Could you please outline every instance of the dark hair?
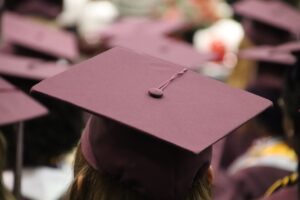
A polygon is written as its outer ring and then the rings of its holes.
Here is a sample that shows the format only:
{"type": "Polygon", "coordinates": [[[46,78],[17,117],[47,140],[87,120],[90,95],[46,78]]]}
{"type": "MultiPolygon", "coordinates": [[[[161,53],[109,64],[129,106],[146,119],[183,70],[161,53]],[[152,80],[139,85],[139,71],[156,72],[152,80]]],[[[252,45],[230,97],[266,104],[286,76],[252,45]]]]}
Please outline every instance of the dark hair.
{"type": "Polygon", "coordinates": [[[285,77],[285,74],[287,70],[287,69],[291,66],[279,63],[275,63],[260,61],[258,62],[257,63],[257,76],[259,76],[266,75],[271,76],[282,79],[282,81],[285,77]]]}
{"type": "MultiPolygon", "coordinates": [[[[299,54],[297,56],[298,60],[296,64],[296,66],[289,68],[289,70],[286,76],[284,92],[283,93],[284,105],[285,111],[292,123],[293,127],[293,133],[294,134],[290,135],[290,142],[293,147],[296,151],[299,159],[300,155],[300,68],[299,70],[300,65],[299,54]]],[[[300,197],[300,185],[298,180],[298,194],[300,197]]],[[[300,166],[298,161],[298,174],[300,174],[300,166]]]]}
{"type": "Polygon", "coordinates": [[[247,89],[248,91],[257,95],[265,98],[268,99],[273,102],[273,106],[267,109],[256,117],[255,120],[258,123],[269,133],[275,136],[284,136],[284,131],[282,123],[283,116],[282,113],[280,106],[278,105],[278,101],[281,96],[281,94],[282,90],[280,88],[267,86],[255,86],[247,89]]]}
{"type": "Polygon", "coordinates": [[[297,66],[291,67],[288,72],[286,78],[285,82],[285,86],[283,94],[284,103],[285,105],[285,111],[292,121],[293,126],[294,130],[294,137],[298,139],[293,141],[295,142],[293,145],[299,155],[300,153],[300,123],[300,72],[300,68],[299,70],[300,65],[300,61],[298,61],[297,66]]]}
{"type": "Polygon", "coordinates": [[[24,47],[17,45],[12,45],[13,53],[17,55],[22,56],[28,57],[41,59],[54,62],[58,59],[53,56],[49,55],[48,55],[45,53],[40,52],[36,50],[34,50],[24,47]]]}
{"type": "MultiPolygon", "coordinates": [[[[77,144],[81,134],[82,128],[81,113],[73,107],[60,102],[56,102],[51,100],[43,101],[45,100],[39,97],[39,101],[44,103],[51,113],[43,117],[31,120],[25,123],[24,128],[25,133],[24,138],[24,166],[28,167],[43,166],[55,166],[55,160],[72,150],[77,144]]],[[[3,131],[8,142],[8,167],[10,168],[14,166],[15,148],[15,140],[16,142],[13,126],[8,126],[3,128],[3,131]]]]}
{"type": "Polygon", "coordinates": [[[245,32],[250,41],[257,45],[278,45],[282,43],[287,42],[293,39],[294,37],[291,33],[283,29],[276,27],[273,26],[263,22],[252,19],[253,18],[242,17],[241,21],[245,30],[245,32]]]}
{"type": "MultiPolygon", "coordinates": [[[[37,96],[34,98],[44,105],[49,109],[49,114],[40,118],[35,119],[28,121],[24,124],[24,167],[47,166],[53,166],[55,167],[57,159],[75,148],[79,140],[83,126],[82,113],[73,106],[41,96],[37,96]]],[[[4,134],[8,144],[7,158],[8,157],[7,163],[9,168],[14,167],[15,157],[15,140],[14,127],[10,125],[1,128],[4,134]]],[[[26,80],[16,79],[9,79],[27,93],[35,82],[26,80]]]]}

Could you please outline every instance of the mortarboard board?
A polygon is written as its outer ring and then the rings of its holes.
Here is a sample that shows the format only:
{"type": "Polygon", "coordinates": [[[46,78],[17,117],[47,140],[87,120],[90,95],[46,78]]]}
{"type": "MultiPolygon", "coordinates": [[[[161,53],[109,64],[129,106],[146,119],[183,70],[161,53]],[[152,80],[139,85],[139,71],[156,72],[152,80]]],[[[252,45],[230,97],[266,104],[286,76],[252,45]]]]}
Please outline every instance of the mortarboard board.
{"type": "Polygon", "coordinates": [[[282,29],[294,34],[297,38],[300,33],[300,11],[283,2],[278,0],[269,1],[255,0],[244,0],[236,2],[233,7],[236,14],[252,19],[259,21],[277,28],[282,29]]]}
{"type": "Polygon", "coordinates": [[[121,19],[107,27],[106,29],[102,31],[101,35],[108,38],[122,38],[131,37],[132,35],[136,35],[137,31],[139,33],[143,32],[143,34],[158,35],[162,36],[163,35],[167,35],[180,31],[187,29],[188,27],[187,23],[177,20],[162,20],[145,18],[131,17],[127,17],[121,19]]]}
{"type": "Polygon", "coordinates": [[[18,122],[27,120],[32,119],[38,117],[47,113],[47,109],[31,98],[6,81],[4,79],[0,78],[0,105],[1,109],[0,122],[0,126],[18,122]]]}
{"type": "Polygon", "coordinates": [[[136,51],[145,53],[152,56],[178,64],[186,66],[193,69],[197,69],[202,64],[206,62],[214,60],[217,57],[212,53],[200,53],[191,45],[184,42],[169,38],[157,36],[152,35],[152,36],[144,34],[134,35],[130,37],[124,38],[120,38],[112,39],[109,43],[110,47],[114,47],[118,46],[132,49],[136,51]]]}
{"type": "Polygon", "coordinates": [[[276,49],[276,50],[286,52],[295,53],[293,54],[298,54],[300,51],[300,41],[293,41],[295,42],[290,42],[283,44],[277,46],[276,49]]]}
{"type": "Polygon", "coordinates": [[[99,170],[107,172],[115,177],[120,177],[121,182],[134,184],[138,191],[149,196],[154,199],[182,199],[188,192],[197,174],[204,173],[202,168],[210,162],[210,146],[230,132],[271,105],[270,101],[238,89],[234,89],[220,82],[202,76],[179,65],[126,49],[120,48],[114,48],[73,67],[69,70],[58,75],[43,81],[33,87],[32,91],[70,103],[94,114],[90,119],[82,136],[81,147],[84,156],[90,165],[99,170]],[[102,133],[101,128],[102,121],[96,116],[103,117],[115,125],[111,130],[111,134],[102,133]]]}
{"type": "Polygon", "coordinates": [[[292,65],[296,63],[296,58],[291,54],[287,52],[282,51],[278,51],[276,47],[268,46],[258,46],[260,47],[255,47],[246,49],[239,52],[239,57],[240,57],[251,60],[260,61],[264,62],[280,64],[287,65],[292,65]]]}
{"type": "Polygon", "coordinates": [[[73,34],[47,26],[38,22],[35,22],[25,17],[9,12],[4,12],[2,20],[2,33],[3,41],[5,42],[35,50],[39,52],[42,52],[48,55],[54,56],[60,58],[65,58],[73,61],[74,59],[78,58],[79,55],[76,42],[76,38],[73,34]]]}
{"type": "Polygon", "coordinates": [[[24,78],[32,80],[42,80],[48,78],[64,71],[68,69],[69,67],[68,65],[60,64],[58,64],[54,62],[45,62],[41,60],[32,58],[17,56],[6,54],[1,54],[0,52],[0,74],[5,75],[17,77],[24,78]]]}

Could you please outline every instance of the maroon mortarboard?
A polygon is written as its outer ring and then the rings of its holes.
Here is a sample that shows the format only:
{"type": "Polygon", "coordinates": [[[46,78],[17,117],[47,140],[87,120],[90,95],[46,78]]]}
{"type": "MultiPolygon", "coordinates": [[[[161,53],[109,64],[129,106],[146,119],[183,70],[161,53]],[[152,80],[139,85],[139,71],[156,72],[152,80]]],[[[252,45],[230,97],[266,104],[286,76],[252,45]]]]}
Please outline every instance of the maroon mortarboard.
{"type": "Polygon", "coordinates": [[[10,12],[4,12],[2,19],[2,32],[3,42],[9,43],[17,45],[53,56],[59,58],[65,58],[71,60],[78,58],[79,54],[77,47],[77,43],[76,39],[74,35],[68,32],[50,27],[47,25],[37,22],[31,20],[23,16],[18,15],[10,12]]]}
{"type": "Polygon", "coordinates": [[[85,158],[92,167],[118,178],[121,183],[128,184],[133,188],[152,199],[169,200],[184,199],[197,176],[202,176],[206,171],[210,162],[211,150],[210,146],[230,132],[271,105],[270,101],[238,89],[234,89],[220,82],[202,76],[179,65],[122,48],[114,48],[73,67],[69,70],[51,78],[45,80],[34,86],[32,91],[70,103],[94,114],[88,123],[82,137],[81,144],[81,149],[85,158]]]}
{"type": "Polygon", "coordinates": [[[21,91],[17,89],[17,88],[6,81],[4,79],[0,78],[0,108],[1,112],[0,119],[0,126],[18,122],[27,120],[32,119],[38,117],[47,113],[47,109],[21,91]]]}
{"type": "Polygon", "coordinates": [[[12,55],[6,54],[1,54],[0,52],[0,74],[5,75],[16,77],[24,78],[34,80],[42,80],[48,78],[64,71],[68,69],[69,67],[68,65],[55,63],[56,62],[47,62],[37,59],[31,58],[12,55]]]}
{"type": "Polygon", "coordinates": [[[152,56],[172,62],[176,64],[182,65],[192,69],[196,69],[200,67],[203,63],[214,60],[217,57],[211,53],[201,53],[196,50],[193,46],[189,44],[175,39],[164,37],[156,36],[152,35],[152,36],[144,34],[137,34],[130,37],[113,39],[108,43],[112,47],[124,47],[132,49],[136,51],[145,53],[152,56]]]}
{"type": "Polygon", "coordinates": [[[47,109],[43,106],[12,85],[0,77],[0,109],[1,113],[0,118],[0,126],[9,125],[9,124],[18,123],[17,139],[16,144],[16,165],[15,170],[14,189],[14,193],[16,198],[20,199],[21,179],[21,173],[22,165],[23,157],[22,159],[23,151],[23,123],[24,121],[39,117],[43,115],[47,114],[47,109]]]}
{"type": "Polygon", "coordinates": [[[185,30],[189,27],[188,24],[182,21],[176,20],[162,20],[145,18],[137,17],[128,17],[126,18],[122,18],[116,22],[107,27],[104,31],[102,31],[101,35],[108,38],[125,38],[129,36],[135,35],[142,32],[145,34],[156,35],[167,35],[185,30]]]}
{"type": "Polygon", "coordinates": [[[278,51],[276,47],[268,46],[257,46],[259,47],[255,47],[243,50],[239,52],[239,57],[246,59],[265,62],[274,63],[286,65],[292,65],[296,63],[296,57],[291,54],[292,53],[282,51],[278,51]]]}
{"type": "Polygon", "coordinates": [[[267,1],[257,0],[245,0],[236,2],[233,7],[236,14],[273,26],[289,32],[293,34],[298,37],[300,33],[300,14],[299,10],[292,7],[286,3],[278,0],[267,1]]]}
{"type": "Polygon", "coordinates": [[[300,41],[292,41],[294,42],[290,42],[280,45],[279,44],[276,48],[276,50],[286,52],[294,53],[298,54],[300,51],[300,41]]]}

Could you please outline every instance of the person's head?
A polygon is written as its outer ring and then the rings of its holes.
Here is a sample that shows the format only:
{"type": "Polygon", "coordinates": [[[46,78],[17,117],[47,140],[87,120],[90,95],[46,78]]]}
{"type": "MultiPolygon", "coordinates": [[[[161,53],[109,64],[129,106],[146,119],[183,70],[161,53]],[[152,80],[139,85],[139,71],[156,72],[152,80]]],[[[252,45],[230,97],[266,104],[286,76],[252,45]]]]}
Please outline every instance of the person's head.
{"type": "MultiPolygon", "coordinates": [[[[287,74],[285,82],[285,86],[283,94],[283,101],[281,101],[283,109],[284,115],[284,123],[286,131],[286,134],[288,138],[290,144],[295,150],[298,156],[299,159],[300,157],[300,70],[299,53],[298,56],[298,61],[295,66],[290,68],[287,74]]],[[[300,184],[298,179],[298,195],[300,198],[300,184]]],[[[298,173],[300,173],[300,166],[298,161],[298,173]]]]}
{"type": "MultiPolygon", "coordinates": [[[[75,169],[74,173],[75,177],[73,184],[71,186],[67,195],[67,199],[74,200],[82,200],[86,199],[97,200],[106,200],[105,198],[109,199],[122,200],[145,200],[146,198],[140,194],[134,191],[130,187],[126,187],[126,185],[119,183],[116,179],[94,169],[89,165],[83,156],[79,146],[77,150],[75,162],[75,169]]],[[[205,174],[194,182],[193,186],[190,191],[187,198],[184,200],[204,200],[211,199],[211,195],[212,173],[210,169],[205,174]]]]}
{"type": "Polygon", "coordinates": [[[95,154],[102,159],[97,162],[102,164],[102,166],[94,166],[87,161],[92,158],[85,158],[91,156],[86,153],[86,142],[84,136],[77,150],[74,169],[75,179],[71,187],[68,195],[68,199],[73,200],[82,200],[86,199],[95,200],[105,199],[126,200],[134,200],[157,199],[153,196],[161,195],[166,198],[163,193],[167,194],[174,193],[169,189],[180,191],[178,194],[182,200],[204,200],[211,199],[211,173],[209,165],[211,154],[210,149],[206,150],[202,153],[196,156],[186,151],[144,135],[139,135],[140,132],[110,120],[93,116],[90,120],[85,130],[86,135],[88,130],[91,134],[102,135],[94,140],[96,144],[98,141],[98,150],[94,150],[95,154]],[[181,183],[190,184],[188,188],[181,183]],[[198,164],[195,167],[191,161],[198,164]],[[186,191],[181,190],[183,187],[186,191]],[[155,194],[149,194],[150,192],[155,194]]]}
{"type": "Polygon", "coordinates": [[[233,6],[234,11],[236,15],[241,16],[241,22],[245,30],[245,33],[255,45],[277,45],[294,39],[297,37],[299,26],[297,20],[300,14],[298,9],[290,5],[286,2],[279,0],[253,0],[249,1],[247,0],[243,0],[235,3],[233,6]]]}
{"type": "Polygon", "coordinates": [[[268,99],[273,102],[273,106],[267,109],[252,120],[257,126],[257,130],[260,130],[262,135],[267,136],[279,136],[283,137],[284,136],[284,132],[282,124],[282,112],[279,105],[278,106],[278,101],[281,96],[282,89],[277,87],[260,85],[256,85],[249,88],[246,90],[252,93],[265,98],[268,99]]]}
{"type": "MultiPolygon", "coordinates": [[[[58,99],[77,106],[94,114],[88,122],[81,138],[80,150],[87,163],[103,177],[107,176],[117,183],[148,199],[173,200],[185,200],[199,179],[202,184],[202,179],[208,176],[212,150],[211,146],[233,130],[270,106],[272,102],[244,91],[233,89],[217,81],[205,78],[181,66],[127,49],[119,48],[113,48],[57,76],[45,80],[33,87],[32,91],[38,94],[58,99]],[[161,86],[155,87],[160,82],[161,86]]],[[[100,190],[95,188],[92,180],[90,184],[82,184],[82,187],[88,187],[92,190],[100,190]]],[[[91,176],[79,176],[79,183],[84,177],[88,180],[91,176]]],[[[99,199],[112,199],[100,195],[99,199]]],[[[196,190],[195,195],[202,192],[196,190]]],[[[86,196],[84,199],[93,199],[86,196]]],[[[84,192],[88,196],[90,192],[84,192]]]]}
{"type": "Polygon", "coordinates": [[[289,64],[285,64],[273,62],[269,62],[259,61],[258,59],[256,66],[257,64],[257,70],[256,75],[257,77],[264,76],[269,76],[274,78],[275,81],[275,79],[282,80],[282,84],[285,77],[285,74],[287,70],[291,65],[289,64]]]}
{"type": "MultiPolygon", "coordinates": [[[[23,163],[25,167],[51,166],[56,167],[66,154],[76,147],[80,137],[82,129],[82,124],[81,113],[73,107],[60,102],[38,98],[40,102],[47,106],[50,112],[49,114],[37,119],[27,121],[24,127],[24,148],[23,163]]],[[[14,126],[9,125],[2,129],[8,144],[7,156],[8,156],[7,162],[8,168],[13,168],[15,165],[15,154],[16,136],[14,126]]]]}
{"type": "Polygon", "coordinates": [[[295,67],[290,68],[289,72],[287,73],[284,91],[283,96],[283,105],[285,117],[285,127],[287,135],[290,140],[291,144],[295,149],[298,155],[300,155],[300,77],[299,60],[295,67]]]}
{"type": "Polygon", "coordinates": [[[288,41],[292,38],[290,33],[282,29],[269,25],[265,23],[261,22],[248,18],[244,17],[246,18],[242,18],[242,21],[241,21],[245,31],[245,33],[250,40],[250,41],[256,45],[275,45],[283,43],[288,41]]]}

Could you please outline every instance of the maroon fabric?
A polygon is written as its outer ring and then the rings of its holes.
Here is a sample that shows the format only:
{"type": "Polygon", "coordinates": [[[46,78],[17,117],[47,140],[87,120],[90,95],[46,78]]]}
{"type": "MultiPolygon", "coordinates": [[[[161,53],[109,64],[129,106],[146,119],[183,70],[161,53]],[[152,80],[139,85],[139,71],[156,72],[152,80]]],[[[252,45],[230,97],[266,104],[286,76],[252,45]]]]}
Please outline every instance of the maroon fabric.
{"type": "Polygon", "coordinates": [[[96,169],[109,174],[120,182],[149,197],[149,199],[166,200],[183,200],[192,186],[194,179],[198,176],[202,176],[208,169],[211,157],[211,148],[206,149],[199,154],[195,154],[141,133],[139,131],[132,129],[113,121],[93,116],[89,121],[85,130],[81,145],[83,154],[88,161],[96,169]]]}
{"type": "Polygon", "coordinates": [[[2,44],[0,48],[0,53],[3,54],[14,54],[14,46],[9,44],[2,44]]]}
{"type": "Polygon", "coordinates": [[[2,20],[2,34],[4,42],[22,46],[31,49],[56,57],[60,58],[64,58],[74,60],[79,56],[76,39],[74,35],[68,32],[53,28],[41,23],[35,22],[23,16],[18,15],[14,13],[8,12],[4,12],[2,20]]]}
{"type": "Polygon", "coordinates": [[[202,53],[198,52],[193,46],[184,42],[169,38],[160,37],[156,36],[143,34],[133,35],[130,37],[113,39],[109,41],[109,46],[114,47],[119,46],[129,48],[137,51],[138,52],[142,52],[152,56],[184,66],[192,69],[196,69],[200,67],[203,63],[214,60],[217,57],[213,54],[209,53],[202,53]]]}
{"type": "Polygon", "coordinates": [[[296,184],[295,186],[290,187],[286,188],[284,188],[275,193],[268,197],[264,198],[261,199],[263,200],[299,200],[300,198],[298,195],[299,194],[297,188],[296,184]]]}
{"type": "Polygon", "coordinates": [[[22,92],[6,81],[4,79],[0,78],[0,112],[1,110],[0,119],[0,126],[18,122],[27,120],[35,118],[46,114],[47,113],[47,109],[43,106],[22,92]]]}
{"type": "Polygon", "coordinates": [[[111,39],[131,37],[131,36],[136,35],[137,31],[139,34],[144,33],[142,34],[152,35],[163,36],[185,30],[189,27],[186,23],[182,21],[168,20],[156,20],[147,18],[135,17],[126,17],[121,19],[109,26],[102,32],[101,33],[102,37],[111,39]]]}
{"type": "Polygon", "coordinates": [[[243,126],[236,130],[225,138],[223,139],[224,141],[224,145],[220,162],[220,168],[225,170],[231,165],[234,160],[247,151],[250,146],[252,145],[253,141],[259,137],[259,135],[254,132],[251,132],[244,127],[243,126]]]}
{"type": "Polygon", "coordinates": [[[112,25],[102,32],[102,37],[106,39],[106,44],[111,47],[121,46],[135,50],[139,52],[143,52],[153,56],[191,68],[194,67],[196,68],[205,62],[214,60],[217,56],[213,54],[197,52],[190,44],[177,40],[169,38],[166,35],[186,29],[189,26],[185,23],[181,21],[161,20],[156,20],[144,18],[137,18],[129,17],[120,20],[112,25]]]}
{"type": "Polygon", "coordinates": [[[239,1],[233,5],[235,13],[248,18],[256,20],[275,27],[288,31],[296,36],[298,36],[300,32],[300,12],[296,9],[285,3],[279,0],[268,1],[256,0],[242,0],[244,1],[239,1]]]}
{"type": "Polygon", "coordinates": [[[115,48],[79,64],[67,71],[43,81],[33,87],[33,91],[42,94],[67,102],[108,120],[104,123],[97,117],[92,117],[87,126],[82,137],[82,150],[86,159],[95,169],[99,169],[119,178],[121,182],[127,183],[140,192],[156,199],[171,200],[182,199],[188,191],[198,171],[200,176],[207,168],[206,164],[210,162],[210,149],[211,145],[271,105],[270,101],[244,91],[232,88],[220,82],[204,77],[181,66],[123,48],[115,48]],[[151,89],[166,84],[170,84],[164,89],[162,98],[156,98],[148,94],[151,89]],[[103,125],[107,126],[103,132],[103,125]],[[184,72],[177,77],[180,72],[184,72]]]}
{"type": "Polygon", "coordinates": [[[159,99],[151,97],[148,93],[150,88],[157,87],[184,68],[178,65],[145,55],[136,53],[130,50],[121,48],[114,48],[80,64],[56,76],[41,82],[33,87],[34,91],[66,101],[83,108],[93,113],[110,118],[147,133],[155,137],[196,153],[200,152],[251,118],[271,105],[270,101],[244,91],[232,88],[220,82],[202,76],[189,70],[182,76],[171,83],[164,91],[164,96],[159,99]]]}
{"type": "Polygon", "coordinates": [[[216,174],[215,179],[213,190],[213,200],[251,200],[256,199],[262,197],[267,190],[273,183],[279,179],[284,177],[290,174],[291,172],[271,167],[251,167],[240,171],[232,176],[229,176],[221,172],[216,174]]]}
{"type": "Polygon", "coordinates": [[[246,59],[258,61],[262,61],[266,62],[282,64],[287,65],[292,65],[296,63],[296,57],[288,52],[276,50],[278,49],[276,47],[266,46],[258,46],[260,47],[248,48],[250,49],[241,50],[239,53],[239,57],[246,59]]]}
{"type": "Polygon", "coordinates": [[[290,42],[280,45],[276,47],[276,50],[280,51],[289,52],[295,53],[300,52],[300,42],[298,41],[293,41],[295,42],[290,42]]]}
{"type": "Polygon", "coordinates": [[[0,74],[5,75],[16,77],[24,78],[34,80],[42,80],[50,77],[60,73],[70,68],[66,65],[57,64],[53,62],[45,62],[41,60],[32,58],[17,56],[5,54],[0,53],[0,74]]]}
{"type": "Polygon", "coordinates": [[[219,169],[221,166],[222,157],[223,155],[222,156],[224,149],[223,151],[224,147],[225,138],[222,139],[214,144],[213,147],[213,151],[212,160],[211,164],[214,170],[219,170],[219,169]]]}

